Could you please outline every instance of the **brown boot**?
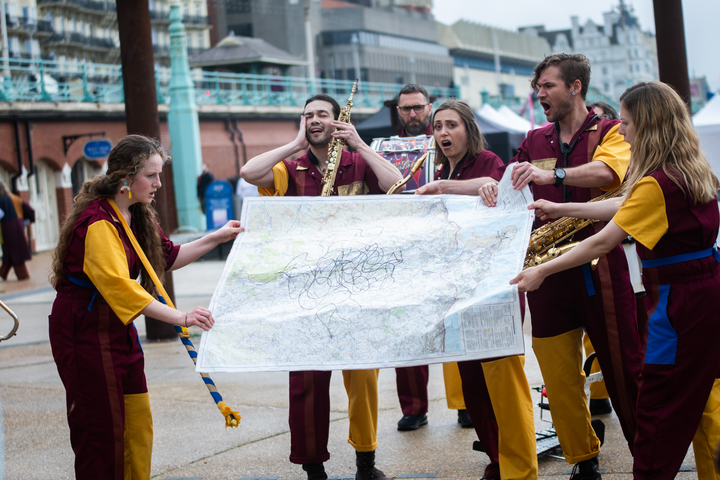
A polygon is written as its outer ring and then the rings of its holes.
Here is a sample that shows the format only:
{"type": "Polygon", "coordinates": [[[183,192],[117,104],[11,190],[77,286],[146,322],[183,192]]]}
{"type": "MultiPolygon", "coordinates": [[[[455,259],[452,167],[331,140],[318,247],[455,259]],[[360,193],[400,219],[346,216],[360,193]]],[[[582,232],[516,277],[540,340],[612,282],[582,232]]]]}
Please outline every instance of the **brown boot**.
{"type": "Polygon", "coordinates": [[[375,451],[367,452],[360,452],[356,451],[356,460],[357,472],[355,478],[357,480],[389,480],[382,471],[375,468],[375,451]]]}
{"type": "Polygon", "coordinates": [[[324,469],[323,463],[318,463],[316,464],[303,464],[302,469],[307,472],[308,480],[327,480],[328,477],[324,469]]]}

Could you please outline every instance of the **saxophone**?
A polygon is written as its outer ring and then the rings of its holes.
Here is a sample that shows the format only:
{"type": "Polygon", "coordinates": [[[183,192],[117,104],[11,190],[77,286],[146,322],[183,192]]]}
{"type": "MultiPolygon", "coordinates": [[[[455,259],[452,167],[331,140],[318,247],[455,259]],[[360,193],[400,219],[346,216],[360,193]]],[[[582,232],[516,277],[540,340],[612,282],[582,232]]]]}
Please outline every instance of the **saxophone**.
{"type": "MultiPolygon", "coordinates": [[[[580,241],[571,242],[560,246],[556,246],[566,240],[572,240],[573,235],[588,226],[598,222],[598,220],[567,217],[562,217],[537,229],[532,232],[525,260],[523,269],[540,265],[549,261],[569,251],[580,243],[580,241]]],[[[589,201],[588,203],[600,201],[621,196],[623,192],[623,186],[616,189],[609,191],[589,201]]],[[[593,267],[597,264],[598,258],[591,262],[593,267]]]]}
{"type": "MultiPolygon", "coordinates": [[[[321,196],[332,196],[334,191],[334,187],[337,171],[337,167],[341,158],[343,148],[346,144],[344,139],[333,138],[330,144],[328,154],[327,169],[323,176],[322,183],[322,189],[321,196]]],[[[351,93],[346,106],[342,107],[337,122],[350,123],[350,111],[353,105],[352,101],[358,85],[358,79],[356,79],[352,85],[351,93]]]]}
{"type": "Polygon", "coordinates": [[[420,159],[417,160],[410,171],[407,176],[394,184],[387,192],[387,194],[394,194],[397,190],[408,182],[416,172],[422,168],[425,161],[428,155],[427,151],[426,153],[422,155],[420,159]]]}

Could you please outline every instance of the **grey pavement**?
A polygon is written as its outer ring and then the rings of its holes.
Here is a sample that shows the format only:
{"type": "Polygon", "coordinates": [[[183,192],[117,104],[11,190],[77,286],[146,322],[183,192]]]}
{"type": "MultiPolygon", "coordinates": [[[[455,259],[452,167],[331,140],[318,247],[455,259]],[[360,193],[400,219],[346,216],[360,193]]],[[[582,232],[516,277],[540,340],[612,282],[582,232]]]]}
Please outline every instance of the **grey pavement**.
{"type": "MultiPolygon", "coordinates": [[[[228,405],[240,410],[242,420],[239,429],[225,429],[223,420],[180,341],[151,342],[146,340],[143,318],[136,320],[146,354],[146,371],[153,413],[155,433],[152,476],[158,479],[303,479],[303,471],[288,461],[289,449],[287,372],[214,374],[213,378],[228,405]]],[[[35,256],[29,264],[32,279],[24,282],[10,280],[0,284],[0,298],[19,315],[21,324],[17,336],[0,344],[0,408],[3,420],[0,437],[0,476],[8,480],[61,480],[73,478],[73,459],[65,413],[64,391],[53,362],[47,335],[47,319],[55,294],[47,282],[51,259],[49,251],[35,256]]],[[[447,410],[441,367],[433,364],[430,370],[430,395],[429,424],[414,432],[397,432],[396,422],[402,415],[397,398],[394,370],[382,370],[379,379],[380,401],[377,464],[387,475],[399,478],[478,479],[487,463],[487,455],[472,450],[475,431],[459,427],[455,411],[447,410]]],[[[348,424],[347,399],[340,374],[335,372],[331,384],[330,460],[326,464],[327,473],[336,478],[354,478],[354,451],[347,441],[348,424]]],[[[208,305],[224,264],[218,260],[194,263],[173,275],[178,308],[185,309],[208,305]]],[[[615,414],[600,416],[606,425],[606,442],[600,453],[600,465],[605,479],[630,479],[632,461],[615,414]]],[[[571,467],[561,458],[562,452],[558,449],[540,458],[540,479],[567,478],[571,467]]],[[[530,345],[530,322],[526,322],[526,371],[531,386],[541,385],[542,378],[530,345]]],[[[684,471],[676,478],[685,479],[697,478],[691,449],[684,462],[684,471]]],[[[12,326],[9,317],[3,315],[0,319],[0,334],[6,334],[12,326]]],[[[536,427],[546,429],[536,408],[536,427]]],[[[200,342],[198,330],[193,332],[193,342],[200,342]]],[[[534,400],[539,400],[538,394],[533,391],[534,400]]]]}

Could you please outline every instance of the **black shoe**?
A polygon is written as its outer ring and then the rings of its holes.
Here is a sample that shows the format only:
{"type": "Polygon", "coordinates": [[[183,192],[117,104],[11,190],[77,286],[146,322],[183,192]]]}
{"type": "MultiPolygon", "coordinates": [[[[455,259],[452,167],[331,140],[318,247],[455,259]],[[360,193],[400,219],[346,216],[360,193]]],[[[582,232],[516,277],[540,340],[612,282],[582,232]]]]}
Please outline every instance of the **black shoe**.
{"type": "Polygon", "coordinates": [[[375,452],[356,452],[356,462],[357,470],[355,478],[357,480],[389,480],[382,471],[378,470],[375,466],[375,452]]]}
{"type": "Polygon", "coordinates": [[[611,414],[613,410],[609,399],[591,399],[589,405],[591,415],[611,414]]]}
{"type": "Polygon", "coordinates": [[[599,480],[602,478],[598,468],[599,464],[597,456],[591,459],[577,463],[573,469],[569,480],[599,480]]]}
{"type": "Polygon", "coordinates": [[[319,463],[315,464],[303,464],[302,469],[307,472],[308,476],[308,480],[327,480],[328,477],[324,469],[323,463],[319,463]]]}
{"type": "Polygon", "coordinates": [[[468,413],[466,409],[460,409],[462,410],[458,410],[458,423],[462,425],[460,426],[463,428],[473,428],[473,424],[468,413]]]}
{"type": "Polygon", "coordinates": [[[403,416],[399,422],[397,427],[399,431],[406,431],[415,430],[419,428],[419,427],[428,423],[427,415],[408,415],[403,416]]]}

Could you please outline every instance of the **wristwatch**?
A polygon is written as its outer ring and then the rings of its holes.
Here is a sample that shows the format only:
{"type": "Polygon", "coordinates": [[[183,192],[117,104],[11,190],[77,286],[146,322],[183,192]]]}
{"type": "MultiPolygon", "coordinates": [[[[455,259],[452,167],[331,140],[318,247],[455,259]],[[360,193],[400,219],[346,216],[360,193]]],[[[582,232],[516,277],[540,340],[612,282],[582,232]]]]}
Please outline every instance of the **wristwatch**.
{"type": "Polygon", "coordinates": [[[554,186],[558,187],[562,185],[566,176],[566,171],[562,168],[554,168],[555,180],[554,186]]]}

